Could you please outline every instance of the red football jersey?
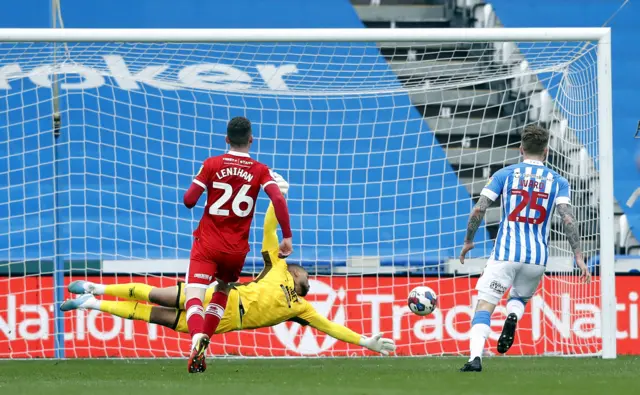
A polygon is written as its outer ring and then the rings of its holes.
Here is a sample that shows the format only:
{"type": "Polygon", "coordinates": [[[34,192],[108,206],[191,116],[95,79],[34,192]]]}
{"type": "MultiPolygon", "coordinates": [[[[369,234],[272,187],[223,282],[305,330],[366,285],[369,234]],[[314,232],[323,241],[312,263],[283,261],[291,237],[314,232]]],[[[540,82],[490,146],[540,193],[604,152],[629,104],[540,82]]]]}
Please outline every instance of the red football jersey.
{"type": "Polygon", "coordinates": [[[206,189],[207,193],[207,202],[203,216],[193,236],[198,238],[206,245],[219,251],[245,253],[250,250],[248,241],[250,228],[255,208],[255,203],[261,188],[275,182],[272,177],[267,166],[251,158],[249,154],[231,151],[225,154],[208,158],[204,163],[193,182],[206,189]]]}

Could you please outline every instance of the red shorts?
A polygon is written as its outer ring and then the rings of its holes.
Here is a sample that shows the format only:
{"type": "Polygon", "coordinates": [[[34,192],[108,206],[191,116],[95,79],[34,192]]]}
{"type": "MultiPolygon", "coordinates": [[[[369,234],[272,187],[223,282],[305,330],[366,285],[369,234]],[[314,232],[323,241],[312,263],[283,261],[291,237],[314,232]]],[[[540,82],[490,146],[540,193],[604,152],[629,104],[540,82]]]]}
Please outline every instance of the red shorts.
{"type": "Polygon", "coordinates": [[[206,288],[216,279],[229,283],[234,282],[238,280],[245,262],[247,253],[235,253],[221,252],[210,248],[206,248],[200,240],[196,238],[192,247],[189,266],[186,278],[186,284],[189,286],[201,287],[206,288]]]}

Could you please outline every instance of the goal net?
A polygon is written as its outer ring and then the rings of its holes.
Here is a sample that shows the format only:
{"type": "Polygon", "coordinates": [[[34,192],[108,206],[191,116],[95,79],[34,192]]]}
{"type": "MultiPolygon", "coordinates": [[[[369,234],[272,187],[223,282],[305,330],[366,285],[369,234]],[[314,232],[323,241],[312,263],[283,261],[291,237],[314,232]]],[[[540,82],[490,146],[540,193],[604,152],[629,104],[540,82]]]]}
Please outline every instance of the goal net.
{"type": "MultiPolygon", "coordinates": [[[[284,176],[292,186],[287,196],[294,233],[295,254],[288,261],[301,264],[312,274],[309,300],[321,315],[363,334],[382,332],[396,341],[399,355],[460,355],[468,352],[470,323],[476,301],[474,287],[495,239],[501,208],[492,207],[476,237],[476,247],[464,267],[458,259],[470,210],[489,177],[502,167],[519,162],[520,131],[528,124],[539,124],[552,131],[548,165],[568,179],[586,257],[595,275],[599,272],[599,144],[597,48],[596,42],[244,42],[196,43],[82,42],[72,40],[64,43],[0,42],[0,358],[70,357],[181,357],[188,353],[189,337],[164,327],[120,318],[95,310],[59,313],[59,303],[72,296],[65,288],[70,281],[82,279],[104,284],[143,283],[158,287],[174,287],[185,275],[194,229],[203,211],[203,202],[191,211],[182,205],[182,197],[205,158],[225,152],[226,123],[234,116],[246,116],[253,122],[255,139],[250,154],[284,176]],[[439,297],[437,310],[427,318],[411,315],[405,301],[410,290],[417,285],[429,285],[439,297]]],[[[591,355],[601,353],[600,280],[583,286],[575,275],[571,251],[557,219],[551,223],[547,275],[525,311],[511,355],[591,355]]],[[[370,355],[359,346],[342,343],[312,328],[286,322],[274,327],[219,335],[213,338],[211,352],[220,355],[265,356],[315,356],[370,355]]],[[[262,223],[269,200],[260,197],[250,237],[251,248],[241,281],[251,281],[263,266],[261,255],[262,223]]],[[[506,309],[499,307],[493,317],[489,352],[493,352],[506,309]]]]}

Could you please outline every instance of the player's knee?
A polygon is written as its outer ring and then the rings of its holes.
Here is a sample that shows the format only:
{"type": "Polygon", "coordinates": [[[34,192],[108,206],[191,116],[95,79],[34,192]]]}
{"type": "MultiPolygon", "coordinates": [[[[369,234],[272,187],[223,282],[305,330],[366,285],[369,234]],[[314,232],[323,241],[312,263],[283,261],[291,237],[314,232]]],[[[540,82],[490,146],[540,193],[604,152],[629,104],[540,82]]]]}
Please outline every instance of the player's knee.
{"type": "Polygon", "coordinates": [[[179,291],[177,287],[169,287],[165,288],[154,288],[149,294],[149,301],[152,303],[167,307],[177,307],[176,299],[177,300],[176,295],[179,291]]]}
{"type": "Polygon", "coordinates": [[[185,288],[185,301],[189,301],[193,299],[198,299],[202,303],[203,300],[206,292],[206,288],[201,287],[197,286],[189,286],[189,283],[185,288]]]}
{"type": "Polygon", "coordinates": [[[481,310],[488,311],[492,313],[500,300],[499,296],[484,292],[478,292],[478,300],[476,308],[476,311],[481,310]]]}
{"type": "Polygon", "coordinates": [[[524,292],[519,292],[519,291],[516,286],[512,287],[508,295],[508,298],[507,303],[511,302],[513,303],[518,302],[522,303],[522,305],[526,306],[531,297],[526,291],[524,292]]]}
{"type": "Polygon", "coordinates": [[[153,306],[149,318],[149,322],[163,326],[175,330],[180,317],[180,311],[172,308],[153,306]]]}
{"type": "Polygon", "coordinates": [[[511,303],[520,302],[525,307],[530,299],[530,297],[522,297],[511,294],[508,299],[507,303],[511,303]]]}

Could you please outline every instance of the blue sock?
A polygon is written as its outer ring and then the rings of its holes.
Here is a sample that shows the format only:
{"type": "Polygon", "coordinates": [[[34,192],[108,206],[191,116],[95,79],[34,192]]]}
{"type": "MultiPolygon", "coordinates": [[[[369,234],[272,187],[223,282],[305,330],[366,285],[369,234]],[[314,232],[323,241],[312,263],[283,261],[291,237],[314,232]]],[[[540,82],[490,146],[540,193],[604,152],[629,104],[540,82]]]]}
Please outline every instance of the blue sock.
{"type": "Polygon", "coordinates": [[[472,325],[481,324],[485,324],[490,327],[490,323],[491,313],[488,311],[480,310],[475,312],[472,322],[472,325]]]}

